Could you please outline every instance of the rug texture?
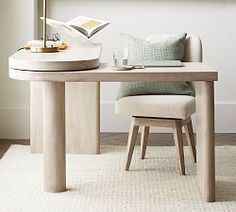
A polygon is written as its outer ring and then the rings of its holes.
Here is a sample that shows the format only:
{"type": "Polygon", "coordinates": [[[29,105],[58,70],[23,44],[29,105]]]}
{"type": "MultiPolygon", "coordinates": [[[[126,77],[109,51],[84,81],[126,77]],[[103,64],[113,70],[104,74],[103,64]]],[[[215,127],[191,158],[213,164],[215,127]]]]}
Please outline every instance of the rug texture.
{"type": "Polygon", "coordinates": [[[236,146],[216,147],[216,171],[217,175],[216,190],[217,203],[205,203],[201,201],[200,194],[197,186],[195,173],[196,171],[196,165],[192,164],[188,148],[185,148],[186,176],[180,176],[177,167],[175,151],[175,147],[147,147],[147,159],[143,160],[138,159],[140,155],[139,146],[135,150],[130,171],[127,172],[123,170],[125,150],[126,146],[102,146],[102,154],[98,155],[67,155],[67,192],[53,194],[44,192],[42,190],[43,169],[42,165],[43,159],[41,154],[36,155],[30,154],[28,146],[13,145],[0,161],[0,212],[125,212],[151,212],[166,211],[170,212],[177,211],[185,211],[189,212],[194,211],[215,211],[224,212],[236,211],[236,146]]]}

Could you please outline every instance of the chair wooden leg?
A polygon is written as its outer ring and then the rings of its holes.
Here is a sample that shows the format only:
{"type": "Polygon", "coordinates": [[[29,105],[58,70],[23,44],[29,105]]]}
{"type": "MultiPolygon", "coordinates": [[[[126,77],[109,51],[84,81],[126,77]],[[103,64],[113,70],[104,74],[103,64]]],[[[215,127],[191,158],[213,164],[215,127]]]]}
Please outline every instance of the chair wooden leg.
{"type": "Polygon", "coordinates": [[[183,144],[182,131],[181,121],[175,121],[174,132],[174,139],[177,152],[179,164],[180,172],[183,175],[185,175],[185,171],[184,156],[183,144]]]}
{"type": "Polygon", "coordinates": [[[128,171],[130,166],[131,161],[133,152],[137,137],[139,128],[139,126],[135,126],[135,118],[132,118],[131,121],[129,134],[128,138],[127,147],[127,152],[126,159],[125,170],[128,171]]]}
{"type": "Polygon", "coordinates": [[[191,119],[190,122],[186,123],[184,126],[186,136],[188,144],[190,149],[193,162],[196,163],[196,150],[194,138],[192,123],[191,119]]]}
{"type": "Polygon", "coordinates": [[[141,144],[140,142],[141,148],[141,159],[144,159],[145,157],[145,156],[146,151],[147,143],[149,132],[150,127],[148,126],[144,126],[141,134],[141,144]]]}

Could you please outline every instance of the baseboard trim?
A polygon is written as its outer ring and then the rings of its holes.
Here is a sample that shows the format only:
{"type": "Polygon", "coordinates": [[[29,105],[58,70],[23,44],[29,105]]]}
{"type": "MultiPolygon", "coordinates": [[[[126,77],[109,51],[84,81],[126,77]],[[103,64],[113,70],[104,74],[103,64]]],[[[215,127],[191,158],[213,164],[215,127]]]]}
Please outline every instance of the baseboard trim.
{"type": "MultiPolygon", "coordinates": [[[[101,133],[101,145],[127,145],[128,132],[122,133],[113,132],[109,133],[101,133]]],[[[150,133],[148,140],[148,145],[153,146],[172,146],[174,145],[173,138],[173,133],[150,133]]],[[[220,146],[227,145],[236,146],[236,133],[216,133],[215,140],[215,144],[216,146],[220,146]]],[[[30,141],[29,139],[25,140],[15,139],[0,139],[0,145],[4,146],[9,145],[7,146],[14,145],[30,145],[30,141]]],[[[186,136],[184,135],[183,137],[184,145],[187,146],[186,136]]],[[[140,135],[139,133],[137,141],[136,145],[140,145],[140,135]]],[[[0,155],[1,153],[1,147],[0,149],[0,155]]],[[[1,159],[1,154],[0,157],[1,159]]]]}

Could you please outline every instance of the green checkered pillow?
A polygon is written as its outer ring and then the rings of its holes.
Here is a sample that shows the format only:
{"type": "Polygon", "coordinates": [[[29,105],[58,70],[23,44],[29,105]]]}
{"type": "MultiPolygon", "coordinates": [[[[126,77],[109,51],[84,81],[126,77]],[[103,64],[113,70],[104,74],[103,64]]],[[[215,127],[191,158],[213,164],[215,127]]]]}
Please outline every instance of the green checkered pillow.
{"type": "MultiPolygon", "coordinates": [[[[148,60],[182,60],[184,56],[184,42],[186,37],[186,33],[174,35],[166,35],[155,37],[155,43],[152,43],[146,40],[142,39],[136,38],[128,34],[122,33],[120,35],[120,39],[119,48],[121,52],[125,49],[129,49],[129,64],[136,63],[141,63],[148,60]]],[[[194,92],[191,86],[186,82],[131,82],[124,82],[120,84],[117,99],[127,96],[151,94],[152,95],[156,94],[165,95],[169,95],[173,94],[178,95],[194,95],[194,92]]]]}
{"type": "Polygon", "coordinates": [[[184,56],[184,42],[186,37],[186,33],[184,33],[177,35],[160,35],[155,39],[155,43],[153,43],[143,39],[133,37],[132,35],[121,33],[120,36],[120,43],[119,47],[121,51],[125,48],[129,49],[129,63],[131,64],[136,62],[140,62],[150,60],[182,60],[184,56]]]}

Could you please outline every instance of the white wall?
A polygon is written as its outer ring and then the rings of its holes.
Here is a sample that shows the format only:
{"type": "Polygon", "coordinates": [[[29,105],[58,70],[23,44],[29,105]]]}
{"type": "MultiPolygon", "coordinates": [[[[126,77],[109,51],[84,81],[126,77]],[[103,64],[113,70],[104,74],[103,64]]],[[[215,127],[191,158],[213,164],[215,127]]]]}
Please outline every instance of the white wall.
{"type": "MultiPolygon", "coordinates": [[[[95,1],[69,0],[65,1],[59,0],[50,0],[50,17],[64,21],[69,20],[74,17],[81,14],[95,17],[111,21],[111,25],[95,36],[92,40],[103,43],[103,48],[102,61],[111,61],[112,49],[116,41],[119,32],[128,32],[140,37],[144,37],[153,33],[166,33],[187,32],[201,37],[204,49],[204,60],[219,71],[219,82],[216,83],[216,130],[219,132],[236,132],[236,96],[235,92],[236,88],[236,26],[235,22],[236,18],[236,1],[223,1],[212,0],[204,1],[182,0],[178,1],[170,0],[166,1],[160,0],[147,1],[143,0],[124,0],[118,1],[114,0],[110,1],[106,0],[95,1]]],[[[107,83],[102,86],[102,115],[101,119],[102,123],[102,131],[126,131],[128,126],[127,120],[122,117],[118,117],[114,115],[114,105],[117,89],[117,84],[111,83],[107,83]]]]}
{"type": "Polygon", "coordinates": [[[8,56],[15,52],[19,48],[23,45],[30,39],[34,37],[34,0],[22,0],[18,1],[14,0],[1,0],[0,9],[0,24],[1,28],[0,37],[0,84],[0,138],[19,138],[25,138],[29,136],[29,83],[12,80],[8,78],[8,56]]]}
{"type": "MultiPolygon", "coordinates": [[[[152,33],[173,33],[186,31],[190,34],[195,34],[202,38],[204,50],[204,60],[219,71],[219,81],[216,85],[216,128],[218,132],[236,132],[236,96],[235,92],[236,88],[236,24],[236,1],[215,0],[210,0],[206,1],[202,0],[182,0],[178,1],[172,0],[154,0],[150,1],[140,0],[123,0],[119,1],[113,0],[49,0],[50,16],[59,20],[65,21],[82,14],[108,20],[112,24],[96,35],[92,40],[103,43],[103,48],[102,61],[111,61],[111,56],[112,50],[119,32],[128,32],[140,37],[144,37],[152,33]]],[[[27,0],[16,1],[12,0],[2,0],[4,7],[11,7],[11,13],[7,13],[8,9],[3,9],[2,4],[0,9],[1,25],[5,29],[4,36],[1,40],[7,40],[4,44],[4,52],[1,51],[0,94],[0,117],[4,116],[4,121],[0,126],[0,137],[8,137],[11,135],[22,137],[28,136],[27,127],[22,131],[18,130],[14,133],[10,132],[13,128],[7,130],[4,123],[8,123],[16,129],[17,117],[20,117],[23,126],[28,126],[28,84],[23,82],[12,81],[7,78],[7,65],[6,60],[8,55],[27,40],[33,37],[33,0],[27,0]],[[14,27],[7,27],[2,17],[10,19],[6,24],[14,27]],[[25,13],[26,3],[28,3],[29,9],[25,13]],[[16,115],[10,113],[15,110],[16,115]]],[[[117,84],[111,83],[107,83],[102,86],[102,131],[127,131],[128,123],[128,119],[114,115],[114,104],[117,88],[117,84]]]]}

